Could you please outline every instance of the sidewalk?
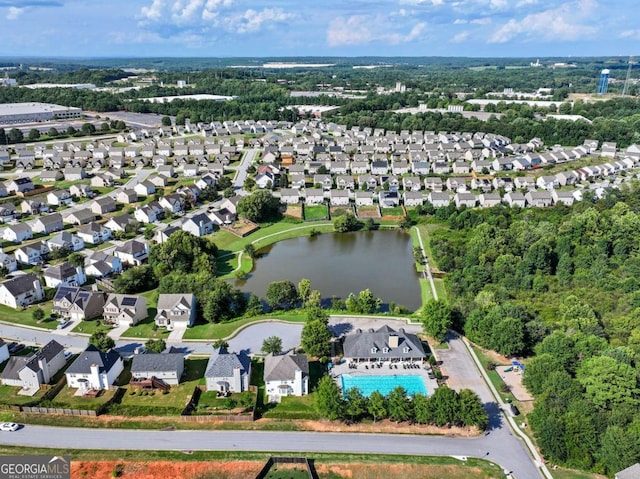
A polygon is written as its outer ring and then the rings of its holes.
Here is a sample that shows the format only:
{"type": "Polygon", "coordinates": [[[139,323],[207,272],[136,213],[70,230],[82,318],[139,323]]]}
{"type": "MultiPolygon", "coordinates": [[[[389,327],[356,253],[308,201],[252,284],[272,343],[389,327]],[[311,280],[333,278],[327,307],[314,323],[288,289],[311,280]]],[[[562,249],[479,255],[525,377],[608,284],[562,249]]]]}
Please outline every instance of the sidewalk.
{"type": "Polygon", "coordinates": [[[181,342],[184,334],[187,328],[183,328],[177,327],[175,329],[170,332],[170,334],[167,339],[167,342],[181,342]]]}
{"type": "Polygon", "coordinates": [[[110,337],[115,340],[118,340],[130,326],[129,325],[125,323],[126,324],[120,325],[110,330],[107,334],[110,337]]]}

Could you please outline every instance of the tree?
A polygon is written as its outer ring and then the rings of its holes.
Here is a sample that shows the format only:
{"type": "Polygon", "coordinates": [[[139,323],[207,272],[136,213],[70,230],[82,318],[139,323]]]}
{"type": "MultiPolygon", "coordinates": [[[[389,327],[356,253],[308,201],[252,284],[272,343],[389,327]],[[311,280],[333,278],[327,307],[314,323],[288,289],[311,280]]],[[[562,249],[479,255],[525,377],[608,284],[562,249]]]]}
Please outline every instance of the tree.
{"type": "Polygon", "coordinates": [[[48,131],[48,136],[53,138],[59,136],[59,132],[55,127],[51,127],[48,131]]]}
{"type": "Polygon", "coordinates": [[[256,316],[264,313],[262,301],[256,294],[251,294],[248,301],[245,314],[250,317],[256,316]]]}
{"type": "Polygon", "coordinates": [[[279,208],[280,206],[278,198],[273,197],[272,192],[265,190],[259,190],[247,196],[242,197],[238,202],[237,209],[238,215],[254,222],[258,222],[276,219],[279,217],[279,208]]]}
{"type": "Polygon", "coordinates": [[[493,325],[491,336],[491,347],[503,355],[510,356],[521,354],[525,349],[525,334],[524,325],[521,320],[508,317],[493,325]]]}
{"type": "Polygon", "coordinates": [[[108,336],[106,332],[101,330],[98,330],[93,333],[89,339],[89,343],[102,352],[106,352],[115,347],[115,342],[112,338],[108,336]]]}
{"type": "Polygon", "coordinates": [[[327,325],[327,323],[321,320],[312,320],[306,322],[301,333],[301,344],[306,353],[311,356],[320,357],[325,357],[331,355],[331,341],[332,335],[327,325]]]}
{"type": "Polygon", "coordinates": [[[84,268],[85,264],[86,257],[80,253],[78,252],[74,252],[69,255],[67,259],[68,262],[75,267],[79,267],[84,268]]]}
{"type": "Polygon", "coordinates": [[[398,423],[404,421],[411,419],[413,414],[412,408],[412,404],[407,397],[407,391],[401,386],[397,386],[391,391],[387,397],[387,403],[388,415],[390,419],[398,423]]]}
{"type": "Polygon", "coordinates": [[[229,343],[225,340],[221,338],[219,338],[214,341],[212,345],[213,349],[218,350],[221,348],[226,349],[229,347],[229,343]]]}
{"type": "Polygon", "coordinates": [[[354,215],[349,214],[345,214],[337,217],[333,223],[335,231],[342,233],[347,232],[354,231],[358,229],[360,225],[359,221],[356,219],[354,215]]]}
{"type": "Polygon", "coordinates": [[[444,301],[438,301],[431,299],[424,306],[422,310],[422,324],[425,332],[438,341],[443,341],[449,328],[451,327],[452,323],[453,312],[450,306],[444,301]]]}
{"type": "Polygon", "coordinates": [[[638,376],[634,368],[627,364],[618,361],[608,356],[600,356],[587,359],[578,368],[576,376],[578,381],[585,389],[586,396],[599,408],[609,410],[616,406],[621,406],[625,404],[635,407],[639,404],[638,376]]]}
{"type": "Polygon", "coordinates": [[[82,134],[89,135],[95,134],[96,130],[95,126],[91,123],[84,123],[81,127],[82,134]]]}
{"type": "Polygon", "coordinates": [[[38,307],[32,312],[32,317],[34,321],[39,322],[43,320],[45,316],[45,313],[43,309],[39,307],[38,307]]]}
{"type": "Polygon", "coordinates": [[[266,354],[272,354],[276,355],[282,353],[282,341],[280,337],[275,336],[271,336],[264,339],[262,346],[261,351],[266,354]]]}
{"type": "Polygon", "coordinates": [[[9,143],[19,143],[23,141],[24,140],[24,136],[21,130],[14,128],[9,131],[9,132],[7,136],[9,143]]]}
{"type": "Polygon", "coordinates": [[[386,398],[378,391],[376,390],[371,393],[367,402],[367,410],[368,414],[372,416],[375,423],[379,419],[383,419],[387,417],[388,411],[387,413],[386,398]]]}
{"type": "Polygon", "coordinates": [[[456,391],[451,389],[446,386],[439,386],[430,397],[431,407],[433,408],[434,422],[437,426],[450,426],[457,423],[458,415],[458,399],[456,391]]]}
{"type": "Polygon", "coordinates": [[[163,116],[161,119],[161,125],[167,127],[168,127],[172,126],[172,122],[170,117],[168,116],[163,116]]]}
{"type": "Polygon", "coordinates": [[[305,306],[310,294],[311,290],[311,283],[309,279],[304,278],[299,281],[298,286],[299,297],[302,304],[305,306]]]}
{"type": "Polygon", "coordinates": [[[126,270],[117,277],[114,281],[114,285],[116,292],[123,294],[129,294],[147,291],[156,288],[158,284],[155,276],[153,270],[150,265],[143,265],[141,266],[133,267],[126,270]]]}
{"type": "Polygon", "coordinates": [[[76,135],[77,131],[73,126],[69,126],[66,130],[66,134],[70,136],[76,135]]]}
{"type": "Polygon", "coordinates": [[[257,257],[257,252],[255,247],[253,244],[249,243],[244,248],[244,254],[246,254],[249,258],[254,259],[257,257]]]}
{"type": "Polygon", "coordinates": [[[377,311],[380,306],[381,302],[380,298],[377,298],[369,289],[365,289],[356,296],[351,292],[347,298],[346,303],[347,311],[362,314],[369,314],[377,311]]]}
{"type": "Polygon", "coordinates": [[[244,182],[243,185],[243,189],[248,191],[252,191],[255,189],[257,185],[255,180],[251,177],[247,177],[244,182]]]}
{"type": "Polygon", "coordinates": [[[218,248],[213,242],[206,238],[198,237],[188,232],[181,230],[171,235],[166,242],[152,246],[149,256],[149,264],[154,270],[159,278],[171,272],[195,273],[204,271],[208,272],[215,271],[215,259],[218,253],[218,248]]]}
{"type": "Polygon", "coordinates": [[[324,417],[330,420],[336,420],[341,419],[344,415],[344,410],[345,406],[340,389],[334,380],[329,375],[324,375],[320,380],[316,389],[316,394],[315,405],[318,412],[324,417]]]}
{"type": "Polygon", "coordinates": [[[295,306],[298,301],[298,293],[295,286],[291,281],[286,280],[284,281],[278,281],[270,283],[267,289],[266,298],[267,303],[273,310],[284,309],[289,309],[295,306]]]}
{"type": "Polygon", "coordinates": [[[469,427],[474,426],[481,430],[485,430],[488,425],[488,415],[479,396],[474,392],[468,389],[461,389],[458,394],[459,417],[462,425],[469,427]]]}
{"type": "Polygon", "coordinates": [[[345,396],[345,414],[350,417],[352,422],[354,422],[367,412],[367,398],[363,396],[359,388],[354,387],[347,390],[345,396]]]}
{"type": "Polygon", "coordinates": [[[415,421],[419,424],[430,424],[434,422],[434,416],[433,411],[432,404],[429,398],[422,394],[416,394],[413,398],[414,417],[415,421]]]}
{"type": "Polygon", "coordinates": [[[149,339],[145,344],[145,349],[152,352],[157,353],[162,353],[166,348],[166,343],[164,339],[149,339]]]}
{"type": "Polygon", "coordinates": [[[40,132],[38,129],[34,128],[29,131],[28,138],[31,141],[35,141],[39,140],[40,136],[40,132]]]}
{"type": "Polygon", "coordinates": [[[414,224],[413,220],[408,216],[406,215],[401,218],[402,219],[398,222],[398,226],[401,230],[405,231],[411,228],[414,224]]]}

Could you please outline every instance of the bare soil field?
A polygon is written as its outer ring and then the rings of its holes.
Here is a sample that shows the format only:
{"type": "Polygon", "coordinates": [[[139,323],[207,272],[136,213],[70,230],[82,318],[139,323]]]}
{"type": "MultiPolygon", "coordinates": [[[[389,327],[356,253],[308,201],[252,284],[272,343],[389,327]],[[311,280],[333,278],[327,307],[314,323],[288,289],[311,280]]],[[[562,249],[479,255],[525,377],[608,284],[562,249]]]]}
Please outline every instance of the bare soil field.
{"type": "Polygon", "coordinates": [[[354,214],[353,207],[333,206],[331,207],[330,208],[330,216],[332,219],[345,214],[354,214]]]}
{"type": "Polygon", "coordinates": [[[303,218],[303,213],[302,206],[291,205],[287,205],[285,210],[283,214],[285,216],[300,220],[304,219],[303,218]]]}
{"type": "Polygon", "coordinates": [[[380,218],[380,212],[378,206],[357,206],[357,214],[358,218],[380,218]]]}

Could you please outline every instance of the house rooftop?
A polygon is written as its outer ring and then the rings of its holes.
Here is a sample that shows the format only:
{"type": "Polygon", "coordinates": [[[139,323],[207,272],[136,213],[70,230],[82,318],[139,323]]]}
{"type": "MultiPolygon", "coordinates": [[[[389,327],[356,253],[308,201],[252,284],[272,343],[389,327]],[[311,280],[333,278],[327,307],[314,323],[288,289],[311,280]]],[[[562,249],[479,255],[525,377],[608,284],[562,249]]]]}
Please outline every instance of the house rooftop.
{"type": "Polygon", "coordinates": [[[156,372],[168,372],[178,370],[184,361],[184,354],[180,353],[149,353],[145,354],[134,355],[131,366],[131,373],[156,372]]]}
{"type": "Polygon", "coordinates": [[[113,349],[105,353],[100,351],[94,345],[89,345],[86,350],[81,353],[66,371],[66,373],[77,374],[87,374],[91,372],[91,366],[94,365],[98,366],[99,372],[103,373],[109,371],[120,358],[120,355],[113,349]]]}
{"type": "Polygon", "coordinates": [[[265,382],[270,381],[285,380],[289,380],[295,377],[296,370],[300,370],[305,374],[309,375],[309,367],[307,355],[302,354],[297,354],[275,355],[270,354],[265,358],[264,373],[264,378],[265,382]]]}
{"type": "Polygon", "coordinates": [[[240,368],[241,372],[248,372],[250,365],[250,358],[242,352],[238,354],[234,353],[228,353],[225,348],[220,348],[212,354],[208,362],[205,374],[205,377],[232,377],[234,369],[240,368]]]}

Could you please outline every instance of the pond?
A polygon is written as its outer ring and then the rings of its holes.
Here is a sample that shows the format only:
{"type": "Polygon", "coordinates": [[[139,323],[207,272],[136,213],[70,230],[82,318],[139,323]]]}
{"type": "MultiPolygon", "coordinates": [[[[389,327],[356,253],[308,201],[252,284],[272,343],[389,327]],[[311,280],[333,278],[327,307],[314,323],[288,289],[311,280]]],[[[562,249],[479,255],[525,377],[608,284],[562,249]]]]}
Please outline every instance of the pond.
{"type": "Polygon", "coordinates": [[[392,301],[413,311],[421,306],[420,288],[412,254],[412,241],[409,234],[399,231],[375,231],[338,234],[322,234],[315,237],[302,237],[279,242],[258,251],[260,256],[247,280],[236,281],[236,287],[264,298],[269,284],[274,281],[289,280],[297,284],[303,278],[310,279],[312,288],[320,291],[324,300],[330,300],[333,296],[345,299],[350,292],[356,293],[367,288],[384,301],[383,310],[392,301]]]}

